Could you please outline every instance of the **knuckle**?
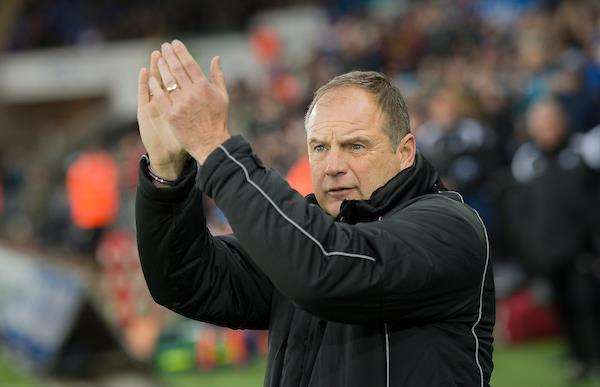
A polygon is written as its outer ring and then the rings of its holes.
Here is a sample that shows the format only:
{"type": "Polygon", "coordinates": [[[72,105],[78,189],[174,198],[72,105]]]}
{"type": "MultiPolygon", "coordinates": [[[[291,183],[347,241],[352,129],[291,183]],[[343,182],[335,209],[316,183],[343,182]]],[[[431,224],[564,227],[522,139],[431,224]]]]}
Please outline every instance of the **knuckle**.
{"type": "Polygon", "coordinates": [[[185,109],[185,108],[182,104],[178,103],[176,104],[174,104],[170,111],[171,118],[174,119],[177,117],[181,116],[185,109]]]}
{"type": "Polygon", "coordinates": [[[170,66],[174,72],[178,72],[182,70],[183,68],[180,62],[178,61],[176,61],[170,66]]]}
{"type": "Polygon", "coordinates": [[[190,68],[194,67],[195,63],[194,61],[188,58],[182,61],[185,68],[190,68]]]}
{"type": "Polygon", "coordinates": [[[150,95],[154,97],[153,100],[160,97],[160,94],[161,90],[155,87],[153,87],[152,86],[150,95]]]}
{"type": "Polygon", "coordinates": [[[191,92],[193,93],[189,93],[186,97],[186,103],[190,105],[193,105],[199,103],[201,99],[199,94],[196,92],[191,92]]]}
{"type": "Polygon", "coordinates": [[[166,122],[171,123],[175,122],[177,118],[177,114],[172,110],[168,110],[170,111],[164,112],[162,117],[166,122]]]}

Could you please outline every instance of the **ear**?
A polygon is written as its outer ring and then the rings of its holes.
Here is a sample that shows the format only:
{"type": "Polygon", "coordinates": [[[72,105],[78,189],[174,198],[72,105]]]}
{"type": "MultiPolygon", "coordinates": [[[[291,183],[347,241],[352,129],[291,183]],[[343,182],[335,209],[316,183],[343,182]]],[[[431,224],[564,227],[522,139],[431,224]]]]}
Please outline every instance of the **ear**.
{"type": "Polygon", "coordinates": [[[416,143],[414,135],[411,133],[409,133],[404,136],[399,145],[396,151],[396,156],[400,162],[401,170],[411,167],[414,163],[415,158],[416,154],[416,143]]]}

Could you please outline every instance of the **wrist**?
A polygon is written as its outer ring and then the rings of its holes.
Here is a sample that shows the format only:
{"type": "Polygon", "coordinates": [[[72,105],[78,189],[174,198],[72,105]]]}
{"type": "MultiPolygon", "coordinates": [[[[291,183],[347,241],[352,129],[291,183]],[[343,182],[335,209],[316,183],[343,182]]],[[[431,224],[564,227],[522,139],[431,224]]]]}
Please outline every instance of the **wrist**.
{"type": "Polygon", "coordinates": [[[187,156],[184,164],[180,171],[177,173],[177,177],[172,179],[168,179],[160,175],[155,171],[151,168],[149,156],[146,154],[142,156],[141,167],[143,172],[152,183],[155,187],[162,188],[170,188],[178,186],[181,182],[187,178],[191,172],[191,168],[195,169],[196,163],[193,158],[188,155],[187,156]]]}
{"type": "Polygon", "coordinates": [[[154,158],[149,154],[149,163],[148,167],[154,174],[166,180],[176,180],[181,174],[184,168],[189,157],[188,153],[185,153],[179,156],[172,157],[167,161],[160,161],[154,158]]]}
{"type": "Polygon", "coordinates": [[[196,149],[190,153],[195,160],[201,165],[203,165],[210,154],[216,150],[219,146],[232,137],[228,134],[226,136],[222,136],[219,140],[210,145],[205,145],[196,149]]]}

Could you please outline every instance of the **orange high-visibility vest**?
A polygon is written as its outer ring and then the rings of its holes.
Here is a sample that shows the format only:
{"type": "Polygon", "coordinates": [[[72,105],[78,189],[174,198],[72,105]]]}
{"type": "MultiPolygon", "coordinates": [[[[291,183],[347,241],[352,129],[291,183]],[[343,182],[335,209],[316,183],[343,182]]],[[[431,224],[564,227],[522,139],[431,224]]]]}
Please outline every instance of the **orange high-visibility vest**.
{"type": "Polygon", "coordinates": [[[112,223],[116,218],[119,207],[118,168],[110,153],[100,151],[82,153],[68,169],[66,181],[72,221],[78,226],[85,229],[104,227],[112,223]]]}
{"type": "Polygon", "coordinates": [[[299,158],[292,166],[288,172],[286,178],[291,187],[297,191],[302,195],[305,196],[313,192],[310,167],[308,156],[305,155],[299,158]]]}

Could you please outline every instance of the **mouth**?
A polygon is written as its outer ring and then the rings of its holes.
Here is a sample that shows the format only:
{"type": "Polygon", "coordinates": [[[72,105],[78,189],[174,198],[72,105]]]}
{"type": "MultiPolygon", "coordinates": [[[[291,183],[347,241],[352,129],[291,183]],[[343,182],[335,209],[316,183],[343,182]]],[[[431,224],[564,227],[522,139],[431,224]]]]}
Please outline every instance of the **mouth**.
{"type": "Polygon", "coordinates": [[[344,199],[351,193],[356,189],[353,187],[346,188],[344,187],[340,187],[338,188],[334,188],[326,191],[327,195],[337,199],[344,199]]]}

